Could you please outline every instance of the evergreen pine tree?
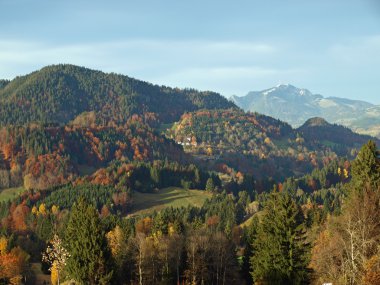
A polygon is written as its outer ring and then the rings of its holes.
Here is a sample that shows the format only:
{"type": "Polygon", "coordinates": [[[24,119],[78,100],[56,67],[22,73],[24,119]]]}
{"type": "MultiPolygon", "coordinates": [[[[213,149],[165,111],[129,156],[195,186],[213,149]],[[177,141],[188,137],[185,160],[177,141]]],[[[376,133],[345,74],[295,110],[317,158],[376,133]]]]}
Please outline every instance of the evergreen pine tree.
{"type": "Polygon", "coordinates": [[[377,156],[378,152],[374,141],[371,140],[362,147],[353,163],[351,168],[352,176],[351,188],[356,189],[360,191],[364,188],[368,188],[377,189],[380,185],[380,162],[377,156]]]}
{"type": "Polygon", "coordinates": [[[88,204],[81,198],[73,207],[67,227],[65,235],[65,242],[67,250],[70,254],[70,258],[67,261],[66,270],[70,278],[84,284],[109,284],[112,274],[107,267],[107,262],[109,259],[109,248],[108,250],[105,236],[100,227],[100,222],[98,213],[94,207],[88,204]]]}
{"type": "Polygon", "coordinates": [[[286,193],[280,193],[272,193],[264,209],[264,215],[259,225],[256,237],[252,243],[252,251],[251,262],[252,276],[255,282],[265,282],[269,284],[300,284],[306,281],[308,276],[307,267],[309,260],[309,245],[306,241],[302,212],[290,195],[286,193]]]}
{"type": "Polygon", "coordinates": [[[215,188],[213,179],[211,177],[207,179],[205,190],[209,192],[214,192],[214,190],[215,188]]]}
{"type": "Polygon", "coordinates": [[[250,259],[253,253],[253,244],[255,243],[257,236],[257,231],[259,224],[259,220],[257,216],[253,216],[252,222],[251,223],[245,235],[246,235],[245,240],[246,238],[246,245],[244,249],[243,261],[242,266],[242,273],[243,277],[245,280],[247,285],[249,285],[253,284],[252,276],[250,273],[251,262],[250,259]]]}
{"type": "Polygon", "coordinates": [[[159,170],[158,170],[157,166],[153,165],[150,169],[150,176],[153,181],[154,182],[156,187],[161,187],[161,183],[159,170]]]}

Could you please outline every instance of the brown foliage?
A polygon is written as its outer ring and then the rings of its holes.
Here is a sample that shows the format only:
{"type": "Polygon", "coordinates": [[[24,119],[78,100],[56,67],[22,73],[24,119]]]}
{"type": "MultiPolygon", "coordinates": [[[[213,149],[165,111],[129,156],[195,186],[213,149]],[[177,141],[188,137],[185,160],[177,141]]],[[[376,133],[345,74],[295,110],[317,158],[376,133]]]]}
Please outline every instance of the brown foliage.
{"type": "Polygon", "coordinates": [[[11,278],[20,274],[21,270],[18,265],[19,264],[18,259],[18,257],[11,253],[9,253],[0,256],[0,278],[11,278]]]}
{"type": "Polygon", "coordinates": [[[379,255],[376,255],[372,257],[366,262],[364,269],[364,274],[362,278],[362,284],[365,285],[380,285],[380,260],[379,255]]]}
{"type": "Polygon", "coordinates": [[[25,270],[26,268],[29,257],[21,248],[17,247],[15,248],[14,248],[8,253],[0,255],[0,279],[6,279],[10,280],[11,285],[12,283],[13,282],[9,279],[19,279],[25,270]]]}
{"type": "Polygon", "coordinates": [[[37,189],[44,190],[57,185],[63,184],[67,182],[71,179],[72,168],[68,160],[57,153],[50,154],[40,155],[37,158],[33,157],[28,158],[25,163],[26,167],[25,175],[24,180],[24,187],[27,189],[37,189]]]}
{"type": "Polygon", "coordinates": [[[12,221],[12,226],[13,230],[18,231],[25,231],[27,228],[26,222],[26,218],[28,214],[30,211],[29,207],[26,206],[25,203],[20,203],[22,204],[17,205],[13,211],[10,211],[10,213],[12,221]]]}
{"type": "Polygon", "coordinates": [[[151,231],[153,223],[152,219],[149,217],[147,217],[137,222],[136,227],[136,232],[146,234],[144,235],[149,235],[151,231]]]}
{"type": "Polygon", "coordinates": [[[376,263],[372,258],[378,254],[380,239],[380,221],[378,217],[380,216],[380,195],[379,191],[374,191],[370,189],[366,189],[361,192],[353,192],[345,202],[342,216],[331,218],[327,223],[327,229],[320,234],[313,249],[312,260],[311,265],[320,281],[327,282],[336,282],[346,284],[360,284],[364,278],[375,278],[376,274],[372,269],[376,263]]]}
{"type": "Polygon", "coordinates": [[[220,220],[219,216],[215,215],[210,217],[209,217],[206,222],[207,226],[213,228],[214,228],[219,224],[220,220]]]}
{"type": "Polygon", "coordinates": [[[110,212],[107,206],[105,205],[104,204],[101,210],[100,217],[103,218],[108,217],[110,214],[110,212]]]}

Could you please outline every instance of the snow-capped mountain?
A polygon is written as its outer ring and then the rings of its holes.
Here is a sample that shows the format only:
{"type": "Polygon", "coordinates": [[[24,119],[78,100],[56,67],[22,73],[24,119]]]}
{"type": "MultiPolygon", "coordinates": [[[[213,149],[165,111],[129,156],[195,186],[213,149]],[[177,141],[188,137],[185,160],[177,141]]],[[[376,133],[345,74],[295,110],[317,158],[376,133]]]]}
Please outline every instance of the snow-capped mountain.
{"type": "Polygon", "coordinates": [[[261,91],[253,91],[242,97],[232,96],[231,99],[236,105],[247,111],[259,112],[279,119],[287,122],[296,127],[300,126],[307,120],[313,117],[321,117],[332,123],[342,124],[360,133],[367,134],[380,137],[380,107],[364,101],[345,99],[346,98],[330,97],[325,98],[321,95],[312,93],[306,89],[301,89],[288,84],[284,85],[283,84],[272,88],[261,91]]]}

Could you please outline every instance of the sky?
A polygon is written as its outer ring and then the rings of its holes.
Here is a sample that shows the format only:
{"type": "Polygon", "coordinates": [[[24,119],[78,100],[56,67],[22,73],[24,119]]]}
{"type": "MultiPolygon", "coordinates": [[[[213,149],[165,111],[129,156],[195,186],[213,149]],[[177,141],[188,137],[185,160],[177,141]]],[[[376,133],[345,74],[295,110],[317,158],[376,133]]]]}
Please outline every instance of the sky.
{"type": "Polygon", "coordinates": [[[29,73],[50,64],[69,63],[104,71],[119,73],[157,84],[175,87],[217,91],[227,97],[234,95],[243,96],[249,92],[270,88],[276,85],[288,83],[326,97],[342,97],[380,104],[380,0],[265,0],[236,1],[178,0],[101,1],[65,0],[0,0],[0,78],[9,79],[29,73]]]}

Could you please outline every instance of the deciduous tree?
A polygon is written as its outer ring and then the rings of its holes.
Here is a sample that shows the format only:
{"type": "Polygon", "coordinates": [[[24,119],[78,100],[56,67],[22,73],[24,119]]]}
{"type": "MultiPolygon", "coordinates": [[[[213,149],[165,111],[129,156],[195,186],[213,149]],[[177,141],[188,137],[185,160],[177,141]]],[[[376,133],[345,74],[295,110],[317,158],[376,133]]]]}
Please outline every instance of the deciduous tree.
{"type": "Polygon", "coordinates": [[[55,280],[58,285],[60,284],[60,274],[63,270],[66,265],[67,260],[70,256],[70,255],[63,245],[62,241],[59,237],[59,236],[55,234],[50,244],[47,248],[45,252],[42,256],[42,260],[49,263],[50,265],[51,277],[53,285],[54,284],[55,280]]]}

